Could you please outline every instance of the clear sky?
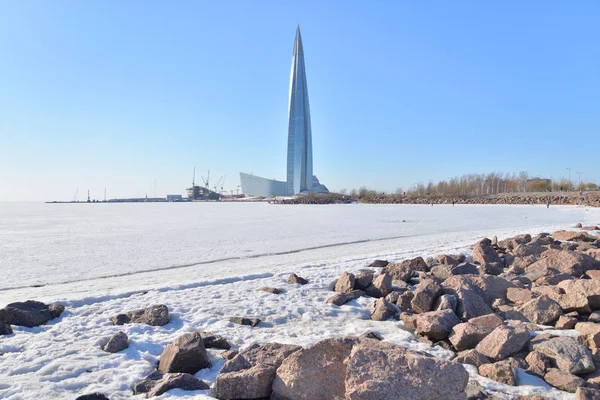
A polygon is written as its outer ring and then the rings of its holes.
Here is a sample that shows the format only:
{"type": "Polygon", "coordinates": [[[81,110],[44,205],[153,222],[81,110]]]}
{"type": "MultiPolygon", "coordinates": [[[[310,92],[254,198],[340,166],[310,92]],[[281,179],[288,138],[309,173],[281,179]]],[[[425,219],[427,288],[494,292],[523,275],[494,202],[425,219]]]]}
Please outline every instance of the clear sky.
{"type": "Polygon", "coordinates": [[[105,186],[109,197],[152,196],[156,178],[158,195],[183,192],[191,183],[193,166],[201,176],[211,169],[211,182],[225,174],[225,189],[239,186],[239,171],[284,180],[286,163],[288,88],[295,26],[301,24],[312,118],[314,173],[332,190],[368,187],[387,191],[470,172],[520,172],[557,178],[581,172],[583,180],[600,182],[600,3],[596,1],[340,1],[56,1],[0,0],[0,201],[71,199],[78,188],[80,200],[90,188],[93,198],[102,198],[105,186]]]}

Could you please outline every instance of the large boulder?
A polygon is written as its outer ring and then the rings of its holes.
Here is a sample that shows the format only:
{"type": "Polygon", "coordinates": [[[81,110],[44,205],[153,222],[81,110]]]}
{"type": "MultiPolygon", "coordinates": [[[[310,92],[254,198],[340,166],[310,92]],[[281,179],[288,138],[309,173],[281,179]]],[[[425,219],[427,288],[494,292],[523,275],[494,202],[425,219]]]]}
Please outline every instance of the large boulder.
{"type": "Polygon", "coordinates": [[[455,275],[445,280],[442,284],[444,288],[453,290],[457,292],[462,288],[472,290],[478,295],[483,298],[490,307],[496,299],[506,300],[507,289],[517,287],[516,285],[508,280],[498,276],[482,275],[455,275]]]}
{"type": "Polygon", "coordinates": [[[345,399],[346,360],[350,354],[354,345],[360,340],[355,337],[344,337],[327,339],[323,340],[308,348],[299,350],[286,358],[278,369],[272,387],[272,399],[323,400],[345,399]]]}
{"type": "Polygon", "coordinates": [[[115,353],[123,350],[129,348],[129,340],[127,335],[123,332],[118,332],[114,334],[102,348],[105,351],[109,353],[115,353]]]}
{"type": "Polygon", "coordinates": [[[533,374],[538,376],[543,377],[547,371],[551,366],[551,361],[549,357],[541,353],[536,351],[532,351],[526,356],[525,360],[528,365],[528,371],[533,374]]]}
{"type": "Polygon", "coordinates": [[[373,310],[371,314],[371,320],[378,321],[385,321],[395,315],[397,311],[395,307],[384,298],[380,298],[375,301],[373,310]]]}
{"type": "Polygon", "coordinates": [[[505,359],[519,351],[527,344],[530,339],[529,331],[524,326],[520,325],[516,326],[500,325],[484,338],[480,342],[475,349],[485,356],[494,361],[499,361],[505,359]]]}
{"type": "Polygon", "coordinates": [[[438,296],[442,295],[442,286],[434,280],[430,279],[422,280],[413,292],[413,298],[411,302],[411,309],[417,313],[425,313],[431,311],[434,303],[438,296]]]}
{"type": "Polygon", "coordinates": [[[4,321],[5,325],[13,325],[29,327],[34,327],[42,325],[52,319],[59,317],[64,310],[64,306],[56,304],[48,305],[37,301],[29,300],[24,302],[19,302],[8,304],[4,309],[0,309],[0,321],[4,321]]]}
{"type": "Polygon", "coordinates": [[[540,259],[527,267],[526,269],[527,273],[531,270],[553,269],[561,273],[577,277],[582,276],[587,270],[594,269],[600,269],[600,262],[589,256],[584,254],[572,251],[551,249],[543,253],[540,259]]]}
{"type": "Polygon", "coordinates": [[[579,279],[575,280],[567,280],[560,282],[557,286],[561,289],[568,295],[582,295],[586,297],[590,309],[595,310],[600,309],[600,285],[597,280],[591,279],[579,279]]]}
{"type": "Polygon", "coordinates": [[[272,385],[278,368],[286,357],[301,349],[299,346],[275,343],[269,343],[261,345],[255,344],[243,350],[224,364],[217,377],[214,388],[217,399],[255,399],[269,397],[272,391],[272,385]]]}
{"type": "MultiPolygon", "coordinates": [[[[468,381],[468,373],[461,364],[446,361],[420,353],[413,352],[403,347],[389,343],[371,341],[355,345],[347,365],[345,380],[345,397],[343,392],[337,394],[339,399],[356,400],[427,400],[436,399],[457,400],[466,398],[465,391],[468,381]]],[[[312,397],[312,399],[333,399],[337,397],[312,397]]],[[[292,397],[295,398],[310,398],[308,397],[292,397]]]]}
{"type": "Polygon", "coordinates": [[[582,341],[588,348],[593,349],[600,349],[600,324],[595,323],[591,322],[580,322],[575,324],[574,328],[580,333],[582,341]]]}
{"type": "Polygon", "coordinates": [[[465,261],[465,256],[461,254],[455,255],[442,254],[436,256],[436,260],[441,264],[453,266],[455,266],[465,261]]]}
{"type": "Polygon", "coordinates": [[[188,391],[203,390],[208,390],[209,386],[204,382],[187,373],[168,373],[164,374],[158,371],[155,371],[143,380],[135,384],[133,388],[133,394],[136,395],[145,393],[147,398],[159,396],[172,389],[179,389],[188,391]]]}
{"type": "Polygon", "coordinates": [[[557,231],[552,234],[553,239],[561,241],[587,241],[590,239],[589,235],[585,232],[567,231],[561,230],[563,231],[557,231]]]}
{"type": "Polygon", "coordinates": [[[519,315],[524,317],[528,321],[536,324],[547,325],[557,320],[562,314],[562,309],[560,305],[549,297],[545,295],[543,295],[527,302],[518,307],[516,307],[514,311],[519,315]]]}
{"type": "Polygon", "coordinates": [[[354,288],[355,282],[355,275],[344,271],[336,283],[335,287],[335,291],[341,293],[347,293],[351,292],[354,288]]]}
{"type": "Polygon", "coordinates": [[[358,290],[362,290],[363,291],[372,283],[374,274],[372,271],[364,270],[359,273],[359,274],[355,276],[354,288],[358,290]]]}
{"type": "Polygon", "coordinates": [[[224,337],[210,332],[200,331],[200,334],[202,338],[203,342],[205,348],[214,348],[226,350],[229,350],[231,347],[226,338],[224,337]]]}
{"type": "Polygon", "coordinates": [[[207,354],[202,337],[201,332],[196,331],[182,335],[173,342],[166,346],[161,355],[158,366],[158,370],[163,373],[169,373],[180,372],[194,374],[203,368],[207,368],[211,365],[209,356],[207,354]]]}
{"type": "Polygon", "coordinates": [[[491,362],[489,359],[474,349],[469,349],[471,350],[466,350],[458,353],[456,357],[452,361],[463,364],[469,364],[478,367],[481,365],[486,364],[491,362]]]}
{"type": "Polygon", "coordinates": [[[450,341],[457,351],[461,351],[475,348],[479,342],[489,334],[496,328],[502,324],[502,319],[495,314],[491,314],[475,318],[474,318],[467,322],[458,324],[454,326],[449,336],[450,341]]]}
{"type": "Polygon", "coordinates": [[[308,283],[308,280],[304,279],[305,278],[300,277],[294,273],[292,273],[289,277],[287,283],[290,284],[297,284],[304,285],[308,283]]]}
{"type": "Polygon", "coordinates": [[[160,305],[154,305],[148,308],[129,311],[125,313],[114,316],[111,320],[114,325],[123,325],[127,323],[140,323],[155,326],[163,326],[170,322],[168,307],[162,304],[160,305]]]}
{"type": "Polygon", "coordinates": [[[560,370],[571,374],[578,375],[594,371],[595,367],[590,350],[586,347],[577,343],[572,337],[561,336],[545,340],[537,341],[533,344],[533,350],[537,352],[545,355],[551,359],[560,370]]]}
{"type": "Polygon", "coordinates": [[[502,263],[502,261],[498,254],[491,244],[491,240],[486,238],[474,244],[473,251],[473,261],[482,265],[489,263],[502,263]]]}
{"type": "Polygon", "coordinates": [[[462,288],[456,292],[458,300],[456,312],[459,317],[466,321],[478,317],[494,313],[493,312],[484,299],[475,290],[462,288]]]}
{"type": "Polygon", "coordinates": [[[0,336],[4,335],[8,335],[13,333],[13,331],[10,325],[6,323],[2,320],[0,320],[0,336]]]}
{"type": "Polygon", "coordinates": [[[392,292],[392,277],[387,273],[382,273],[373,279],[372,283],[366,288],[365,292],[367,296],[378,298],[387,296],[388,294],[392,292]]]}
{"type": "Polygon", "coordinates": [[[460,323],[460,321],[456,315],[452,310],[443,310],[439,311],[433,311],[416,315],[415,325],[416,325],[415,333],[425,336],[431,340],[436,341],[442,340],[448,337],[454,326],[460,323]]]}

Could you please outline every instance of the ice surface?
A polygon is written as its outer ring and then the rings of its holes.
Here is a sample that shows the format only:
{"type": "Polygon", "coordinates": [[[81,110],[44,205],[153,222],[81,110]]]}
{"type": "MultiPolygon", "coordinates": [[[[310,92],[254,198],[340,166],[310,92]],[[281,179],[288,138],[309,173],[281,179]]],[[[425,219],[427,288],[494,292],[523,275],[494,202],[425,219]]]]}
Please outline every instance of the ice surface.
{"type": "MultiPolygon", "coordinates": [[[[589,225],[600,223],[600,210],[572,207],[518,206],[410,206],[388,205],[288,206],[253,203],[227,204],[220,203],[76,204],[0,204],[0,308],[9,302],[30,299],[59,302],[68,307],[63,316],[40,328],[14,327],[15,335],[0,337],[0,382],[0,398],[74,398],[77,394],[100,391],[115,399],[131,398],[130,385],[151,372],[164,346],[183,333],[202,328],[226,336],[235,348],[270,341],[308,345],[327,337],[377,331],[389,341],[448,359],[449,351],[421,343],[397,321],[375,322],[368,319],[373,299],[361,298],[339,308],[324,303],[333,294],[327,289],[342,271],[356,272],[377,258],[396,260],[445,252],[469,254],[469,247],[479,238],[496,235],[500,237],[569,228],[578,222],[589,225]],[[110,317],[120,312],[160,303],[168,305],[174,317],[164,328],[139,325],[111,326],[110,317]],[[130,336],[131,348],[120,353],[108,354],[100,350],[99,343],[121,329],[130,336]],[[229,316],[252,316],[265,321],[256,328],[228,323],[229,316]],[[311,282],[304,286],[288,285],[285,280],[293,271],[311,282]],[[286,290],[280,296],[256,290],[266,285],[286,290]]],[[[537,392],[559,399],[570,399],[574,396],[550,388],[534,380],[514,389],[473,375],[475,379],[505,396],[537,392]]],[[[196,374],[211,384],[223,363],[216,350],[210,350],[214,366],[196,374]]],[[[169,391],[163,398],[194,396],[202,399],[211,392],[169,391]]]]}

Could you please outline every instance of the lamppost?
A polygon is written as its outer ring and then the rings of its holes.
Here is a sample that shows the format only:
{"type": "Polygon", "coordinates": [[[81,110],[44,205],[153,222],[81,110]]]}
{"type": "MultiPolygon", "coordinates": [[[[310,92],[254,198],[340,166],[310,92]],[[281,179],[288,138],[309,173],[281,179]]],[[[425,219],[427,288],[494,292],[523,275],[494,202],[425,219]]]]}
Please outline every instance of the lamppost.
{"type": "Polygon", "coordinates": [[[566,168],[569,172],[569,191],[573,190],[572,189],[571,176],[571,168],[568,167],[566,168]]]}

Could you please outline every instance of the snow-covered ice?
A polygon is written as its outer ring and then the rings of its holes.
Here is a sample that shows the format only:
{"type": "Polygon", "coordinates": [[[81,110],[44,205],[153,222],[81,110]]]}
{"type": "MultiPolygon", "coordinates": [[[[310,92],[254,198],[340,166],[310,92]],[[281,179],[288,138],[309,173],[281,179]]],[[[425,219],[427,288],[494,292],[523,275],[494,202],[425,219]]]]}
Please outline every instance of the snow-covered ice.
{"type": "MultiPolygon", "coordinates": [[[[342,271],[356,272],[377,258],[396,260],[445,252],[469,254],[469,246],[484,236],[505,237],[527,232],[532,233],[568,228],[579,222],[590,225],[600,223],[600,210],[577,207],[511,206],[332,205],[328,206],[288,206],[259,203],[32,204],[0,203],[0,308],[9,302],[33,299],[48,302],[58,301],[68,308],[61,317],[40,328],[14,327],[15,335],[0,337],[0,370],[0,399],[73,398],[77,394],[100,391],[115,399],[131,398],[131,385],[152,371],[164,346],[185,332],[201,328],[225,336],[235,348],[270,341],[308,345],[327,337],[377,331],[390,341],[446,358],[450,355],[446,350],[421,343],[397,321],[375,322],[368,319],[373,299],[361,298],[341,307],[326,305],[330,286],[342,271]],[[118,313],[159,303],[168,304],[173,320],[163,328],[140,325],[111,326],[110,317],[118,313]],[[131,348],[115,355],[101,351],[98,343],[120,329],[129,334],[131,348]],[[264,321],[256,328],[228,323],[229,316],[254,316],[264,321]],[[291,271],[311,281],[305,287],[285,284],[291,271]],[[264,286],[284,288],[282,296],[256,290],[264,286]]],[[[470,373],[474,379],[508,399],[511,394],[540,393],[559,399],[571,399],[575,396],[553,389],[538,380],[523,376],[526,385],[512,388],[470,373]]],[[[211,384],[223,363],[216,350],[209,350],[214,366],[195,375],[211,384]]],[[[166,393],[163,398],[192,396],[203,398],[211,393],[174,390],[166,393]]]]}

